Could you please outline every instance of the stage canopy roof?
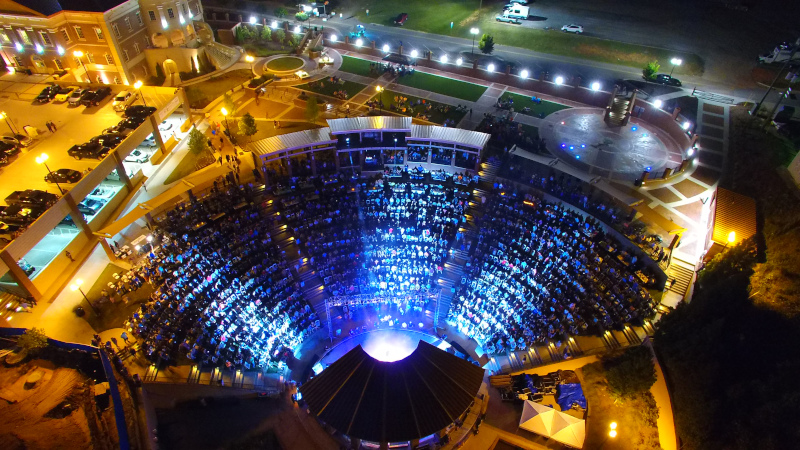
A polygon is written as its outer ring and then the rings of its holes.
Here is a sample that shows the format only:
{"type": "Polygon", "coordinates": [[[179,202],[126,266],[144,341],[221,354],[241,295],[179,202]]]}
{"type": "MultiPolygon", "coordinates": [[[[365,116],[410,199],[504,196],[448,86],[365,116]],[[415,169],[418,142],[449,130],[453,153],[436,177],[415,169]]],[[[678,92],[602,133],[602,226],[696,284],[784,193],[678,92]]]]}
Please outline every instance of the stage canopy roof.
{"type": "Polygon", "coordinates": [[[582,448],[585,438],[585,421],[559,411],[544,405],[527,400],[524,405],[523,412],[520,420],[519,427],[537,434],[547,437],[574,448],[582,448]]]}
{"type": "Polygon", "coordinates": [[[420,340],[416,350],[406,358],[395,362],[378,361],[366,353],[361,346],[355,347],[313,379],[299,388],[311,412],[339,431],[349,436],[375,442],[401,442],[422,438],[447,427],[467,409],[477,394],[482,382],[484,370],[458,357],[420,340]]]}

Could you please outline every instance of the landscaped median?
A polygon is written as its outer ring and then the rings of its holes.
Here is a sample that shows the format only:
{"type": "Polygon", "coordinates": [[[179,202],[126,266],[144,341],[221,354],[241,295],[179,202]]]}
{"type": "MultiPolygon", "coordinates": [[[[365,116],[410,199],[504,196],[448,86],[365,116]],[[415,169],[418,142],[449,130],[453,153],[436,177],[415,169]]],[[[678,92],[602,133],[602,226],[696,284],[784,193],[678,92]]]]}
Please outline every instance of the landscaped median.
{"type": "Polygon", "coordinates": [[[367,87],[365,85],[341,79],[334,81],[330,78],[324,78],[324,79],[297,86],[296,87],[300,89],[343,100],[351,99],[357,94],[367,87]],[[343,92],[347,96],[342,96],[343,92]]]}
{"type": "Polygon", "coordinates": [[[513,101],[511,105],[514,109],[514,112],[541,118],[560,110],[569,108],[569,106],[541,99],[534,101],[532,97],[509,92],[504,92],[500,98],[500,103],[506,103],[509,99],[513,101]],[[529,112],[523,112],[523,108],[530,108],[529,112]]]}
{"type": "Polygon", "coordinates": [[[254,77],[250,69],[233,70],[186,87],[186,92],[190,105],[192,109],[201,109],[205,107],[213,101],[235,87],[240,85],[254,77]]]}
{"type": "Polygon", "coordinates": [[[388,90],[384,90],[379,94],[374,96],[371,100],[377,102],[379,98],[384,103],[382,107],[375,105],[375,109],[394,113],[435,123],[442,124],[447,120],[454,126],[463,118],[467,111],[463,109],[460,110],[453,106],[440,103],[411,96],[388,90]]]}
{"type": "Polygon", "coordinates": [[[424,90],[460,99],[475,102],[481,97],[488,87],[485,86],[430,74],[418,71],[415,71],[413,74],[400,77],[394,81],[398,84],[424,90]]]}

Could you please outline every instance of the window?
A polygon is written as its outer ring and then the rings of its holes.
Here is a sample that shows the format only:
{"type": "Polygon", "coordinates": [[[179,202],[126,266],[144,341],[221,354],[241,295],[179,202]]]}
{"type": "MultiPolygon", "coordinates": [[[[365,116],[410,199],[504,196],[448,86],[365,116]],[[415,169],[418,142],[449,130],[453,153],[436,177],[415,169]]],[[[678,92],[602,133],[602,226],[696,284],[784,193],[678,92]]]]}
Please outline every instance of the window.
{"type": "Polygon", "coordinates": [[[182,3],[180,4],[183,14],[186,15],[187,13],[187,11],[186,4],[182,3]]]}
{"type": "Polygon", "coordinates": [[[57,58],[56,58],[53,60],[56,66],[59,70],[64,70],[64,68],[63,64],[61,60],[57,58]]]}
{"type": "Polygon", "coordinates": [[[172,8],[168,8],[167,10],[168,16],[170,19],[174,19],[174,12],[172,8]]]}
{"type": "Polygon", "coordinates": [[[94,64],[94,58],[92,53],[86,53],[87,60],[88,60],[90,64],[94,64]]]}
{"type": "Polygon", "coordinates": [[[85,40],[85,37],[81,26],[75,26],[74,28],[79,40],[85,40]]]}
{"type": "Polygon", "coordinates": [[[0,31],[0,42],[7,44],[11,43],[11,41],[6,32],[4,31],[0,31]]]}
{"type": "Polygon", "coordinates": [[[148,36],[145,36],[144,40],[145,40],[146,47],[150,47],[151,45],[150,40],[148,36]]]}
{"type": "Polygon", "coordinates": [[[40,31],[39,33],[44,44],[48,46],[52,46],[52,42],[47,32],[43,31],[40,31]]]}
{"type": "Polygon", "coordinates": [[[156,20],[156,16],[154,11],[150,10],[148,13],[150,21],[154,21],[156,20]]]}
{"type": "Polygon", "coordinates": [[[136,17],[139,25],[143,25],[143,21],[140,13],[138,12],[136,12],[136,17]]]}
{"type": "Polygon", "coordinates": [[[119,77],[115,76],[114,79],[114,84],[121,84],[120,81],[119,77]]]}
{"type": "Polygon", "coordinates": [[[128,51],[127,49],[123,49],[124,60],[127,61],[129,61],[130,60],[128,51]]]}
{"type": "Polygon", "coordinates": [[[132,25],[129,17],[125,17],[124,20],[125,23],[129,31],[134,29],[132,25]]]}
{"type": "Polygon", "coordinates": [[[96,33],[97,39],[101,41],[105,40],[103,32],[101,28],[96,28],[95,26],[94,31],[96,33]]]}
{"type": "MultiPolygon", "coordinates": [[[[199,14],[199,5],[197,4],[193,5],[195,6],[193,14],[195,15],[199,14]]],[[[192,9],[192,5],[189,6],[191,12],[192,9]]]]}
{"type": "Polygon", "coordinates": [[[112,23],[112,30],[117,38],[121,37],[121,34],[118,27],[116,23],[112,23]]]}
{"type": "Polygon", "coordinates": [[[138,43],[134,43],[134,49],[137,55],[141,53],[140,47],[138,43]]]}
{"type": "Polygon", "coordinates": [[[70,43],[71,41],[71,39],[66,29],[61,29],[60,31],[64,40],[65,43],[70,43]]]}
{"type": "Polygon", "coordinates": [[[46,67],[44,61],[40,58],[35,56],[31,58],[33,63],[36,67],[40,69],[44,69],[46,67]]]}
{"type": "Polygon", "coordinates": [[[27,45],[31,45],[32,44],[30,38],[25,30],[18,29],[17,31],[20,38],[23,42],[23,43],[27,45]]]}
{"type": "Polygon", "coordinates": [[[24,65],[21,59],[18,55],[15,55],[14,58],[17,66],[19,67],[23,67],[24,65]]]}
{"type": "Polygon", "coordinates": [[[80,67],[82,64],[81,59],[76,57],[74,58],[75,66],[80,67]]]}
{"type": "Polygon", "coordinates": [[[103,56],[105,56],[105,59],[108,65],[113,65],[114,63],[113,57],[109,54],[107,53],[103,56]]]}

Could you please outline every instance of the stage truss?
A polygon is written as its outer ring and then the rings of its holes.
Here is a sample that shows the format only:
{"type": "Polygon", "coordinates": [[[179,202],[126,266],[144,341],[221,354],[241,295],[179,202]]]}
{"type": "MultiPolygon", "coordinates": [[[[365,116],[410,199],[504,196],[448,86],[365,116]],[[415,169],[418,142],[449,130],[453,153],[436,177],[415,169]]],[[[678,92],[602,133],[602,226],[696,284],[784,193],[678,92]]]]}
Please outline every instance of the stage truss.
{"type": "Polygon", "coordinates": [[[331,307],[344,306],[359,306],[401,302],[405,301],[412,302],[423,301],[423,305],[432,300],[434,304],[433,324],[436,329],[438,322],[441,289],[437,288],[422,292],[412,294],[394,295],[376,295],[370,294],[344,295],[331,297],[325,300],[325,305],[327,320],[327,324],[329,331],[329,337],[332,343],[334,338],[333,334],[332,317],[330,311],[331,307]]]}

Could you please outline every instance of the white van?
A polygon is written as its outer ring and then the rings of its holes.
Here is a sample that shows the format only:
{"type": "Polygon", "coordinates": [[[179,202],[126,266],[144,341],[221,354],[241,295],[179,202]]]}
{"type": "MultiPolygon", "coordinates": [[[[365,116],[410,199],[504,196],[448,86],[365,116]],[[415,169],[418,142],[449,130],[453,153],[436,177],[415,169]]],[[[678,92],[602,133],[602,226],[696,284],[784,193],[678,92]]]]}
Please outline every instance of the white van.
{"type": "Polygon", "coordinates": [[[131,105],[135,102],[136,98],[131,92],[123,90],[116,95],[113,102],[113,109],[118,112],[123,112],[127,107],[131,105]]]}

